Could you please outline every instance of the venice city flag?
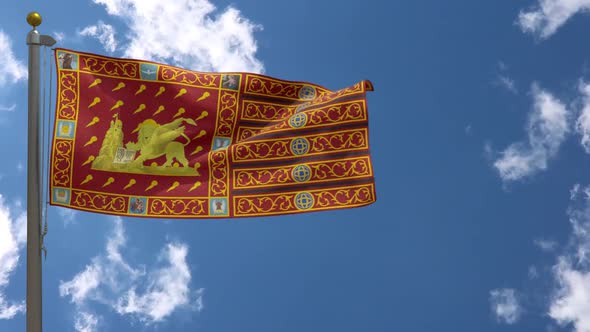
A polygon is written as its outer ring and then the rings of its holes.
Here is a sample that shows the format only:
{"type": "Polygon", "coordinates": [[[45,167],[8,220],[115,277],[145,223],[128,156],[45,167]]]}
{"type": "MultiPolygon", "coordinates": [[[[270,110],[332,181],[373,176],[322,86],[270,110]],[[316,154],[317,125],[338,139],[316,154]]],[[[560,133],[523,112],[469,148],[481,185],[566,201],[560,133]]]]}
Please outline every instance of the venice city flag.
{"type": "Polygon", "coordinates": [[[219,218],[273,215],[355,207],[371,204],[376,200],[372,166],[369,153],[367,106],[365,92],[372,90],[371,82],[364,81],[338,91],[331,91],[314,84],[281,80],[258,74],[242,73],[204,73],[146,61],[115,58],[56,48],[57,82],[56,110],[50,167],[50,204],[101,213],[131,216],[175,218],[219,218]]]}

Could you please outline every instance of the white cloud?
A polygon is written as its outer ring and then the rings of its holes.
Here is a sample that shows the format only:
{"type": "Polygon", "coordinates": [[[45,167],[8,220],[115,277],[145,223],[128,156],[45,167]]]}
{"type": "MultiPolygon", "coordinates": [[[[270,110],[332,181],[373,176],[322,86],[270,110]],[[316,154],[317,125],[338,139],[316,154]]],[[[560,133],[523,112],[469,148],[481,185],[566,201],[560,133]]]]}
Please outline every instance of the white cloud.
{"type": "Polygon", "coordinates": [[[469,135],[467,136],[471,135],[472,131],[472,125],[470,124],[468,124],[464,129],[466,135],[469,135]]]}
{"type": "Polygon", "coordinates": [[[3,294],[1,292],[0,294],[0,319],[11,319],[15,316],[20,313],[24,313],[25,311],[25,305],[24,301],[23,301],[19,303],[8,303],[3,294]]]}
{"type": "Polygon", "coordinates": [[[55,42],[60,43],[62,42],[66,39],[66,35],[65,33],[60,31],[55,31],[57,32],[53,32],[53,38],[57,41],[55,42]]]}
{"type": "Polygon", "coordinates": [[[257,48],[253,33],[262,28],[244,17],[237,9],[230,7],[221,12],[217,11],[215,6],[207,0],[192,0],[173,2],[164,2],[157,0],[92,0],[97,4],[104,5],[108,14],[118,17],[130,28],[127,35],[128,41],[122,48],[124,55],[128,57],[170,63],[201,71],[238,71],[263,72],[263,65],[255,56],[257,48]]]}
{"type": "Polygon", "coordinates": [[[590,11],[590,0],[538,0],[538,5],[527,11],[520,11],[517,22],[523,32],[530,33],[542,38],[547,38],[557,31],[567,20],[577,13],[582,12],[590,11]]]}
{"type": "Polygon", "coordinates": [[[3,54],[0,58],[0,87],[8,83],[14,83],[18,81],[25,80],[28,74],[27,69],[21,61],[17,60],[12,50],[12,43],[10,38],[0,29],[0,54],[3,54]]]}
{"type": "Polygon", "coordinates": [[[534,244],[542,250],[548,252],[550,252],[556,249],[557,245],[557,242],[551,240],[545,239],[536,239],[535,241],[534,239],[534,244]]]}
{"type": "Polygon", "coordinates": [[[576,122],[576,130],[581,136],[581,143],[586,152],[590,154],[590,84],[582,83],[580,86],[580,90],[582,94],[583,106],[579,117],[576,122]]]}
{"type": "Polygon", "coordinates": [[[135,288],[128,290],[126,294],[118,300],[116,307],[116,311],[121,314],[134,314],[138,316],[140,320],[147,322],[157,322],[161,321],[168,316],[178,307],[187,306],[191,302],[189,284],[191,276],[186,260],[188,249],[185,245],[173,244],[169,244],[164,250],[162,260],[168,262],[167,266],[158,269],[150,273],[148,277],[148,285],[146,291],[142,294],[138,295],[135,288]]]}
{"type": "Polygon", "coordinates": [[[79,35],[84,36],[88,36],[97,38],[107,52],[114,52],[117,46],[117,42],[115,38],[115,30],[113,26],[105,23],[99,20],[97,24],[85,27],[84,29],[79,32],[79,35]]]}
{"type": "MultiPolygon", "coordinates": [[[[562,250],[557,256],[556,261],[551,270],[554,287],[553,291],[547,296],[540,296],[549,300],[546,306],[548,316],[562,326],[572,326],[574,332],[590,332],[590,186],[583,187],[579,184],[575,184],[570,192],[570,206],[568,210],[569,221],[572,227],[572,233],[567,244],[559,246],[562,250]]],[[[519,300],[514,290],[510,289],[495,290],[490,293],[490,301],[494,312],[499,320],[510,323],[518,320],[522,311],[519,304],[519,300]]],[[[528,273],[530,279],[541,278],[541,272],[546,270],[530,266],[528,273]]],[[[546,247],[554,251],[557,245],[552,240],[546,247]]],[[[534,298],[539,298],[538,294],[534,294],[534,298]]],[[[542,243],[540,240],[535,243],[542,243]]]]}
{"type": "Polygon", "coordinates": [[[573,324],[576,332],[590,332],[590,272],[586,272],[578,270],[571,265],[566,259],[562,259],[555,267],[555,275],[559,288],[551,303],[549,311],[549,316],[561,324],[573,324]]]}
{"type": "Polygon", "coordinates": [[[506,90],[515,94],[519,93],[518,92],[515,81],[511,78],[505,75],[499,74],[497,78],[497,84],[502,87],[506,89],[506,90]]]}
{"type": "MultiPolygon", "coordinates": [[[[551,298],[549,309],[549,316],[562,325],[572,324],[576,332],[590,332],[590,206],[590,200],[588,195],[581,196],[573,195],[572,200],[572,205],[569,210],[570,222],[572,226],[572,236],[568,247],[558,258],[557,264],[553,268],[557,289],[551,298]]],[[[590,187],[585,187],[582,192],[588,192],[590,187]]]]}
{"type": "Polygon", "coordinates": [[[90,313],[81,311],[77,314],[74,327],[77,332],[93,332],[97,331],[98,322],[98,318],[94,315],[90,313]]]}
{"type": "Polygon", "coordinates": [[[510,77],[507,73],[509,69],[508,65],[502,61],[498,61],[497,66],[497,71],[496,78],[492,83],[501,87],[514,94],[518,94],[518,91],[515,80],[510,77]]]}
{"type": "Polygon", "coordinates": [[[204,288],[201,288],[196,291],[195,292],[195,296],[196,300],[193,307],[195,311],[200,312],[204,309],[204,305],[203,298],[204,288]]]}
{"type": "Polygon", "coordinates": [[[572,200],[577,197],[578,193],[579,195],[581,185],[578,183],[576,183],[572,188],[570,191],[570,200],[572,200]]]}
{"type": "Polygon", "coordinates": [[[512,144],[501,153],[501,157],[494,162],[494,166],[498,171],[501,178],[505,181],[512,181],[521,179],[532,175],[547,168],[548,161],[556,156],[560,146],[564,141],[569,130],[568,125],[568,112],[565,105],[548,92],[533,85],[532,92],[534,99],[534,106],[532,111],[529,116],[527,127],[528,143],[519,142],[512,144]]]}
{"type": "Polygon", "coordinates": [[[78,213],[76,210],[62,207],[54,206],[56,207],[52,207],[58,210],[57,211],[61,219],[64,223],[64,225],[68,225],[74,222],[76,217],[78,213]]]}
{"type": "Polygon", "coordinates": [[[107,255],[106,257],[108,262],[112,263],[125,273],[126,273],[132,280],[145,273],[142,270],[138,269],[137,270],[130,267],[128,263],[124,260],[120,252],[121,248],[125,246],[126,240],[122,223],[122,218],[118,217],[115,217],[115,228],[111,238],[108,239],[106,248],[107,250],[107,255]]]}
{"type": "Polygon", "coordinates": [[[79,305],[83,303],[91,293],[96,291],[102,280],[104,273],[101,264],[96,262],[86,266],[84,270],[76,275],[72,280],[60,283],[59,290],[60,296],[71,296],[71,301],[79,305]]]}
{"type": "Polygon", "coordinates": [[[497,289],[490,291],[490,303],[492,311],[497,319],[501,322],[509,324],[513,324],[517,322],[520,317],[522,310],[517,298],[516,293],[514,289],[497,289]]]}
{"type": "Polygon", "coordinates": [[[129,315],[138,319],[146,324],[161,322],[179,309],[199,310],[202,306],[202,292],[192,293],[190,289],[191,273],[186,260],[189,248],[183,243],[169,243],[163,248],[158,261],[159,265],[147,270],[142,266],[136,268],[131,266],[122,255],[122,249],[127,242],[121,218],[115,218],[115,227],[107,242],[105,253],[94,257],[89,265],[71,279],[60,284],[60,296],[65,297],[69,296],[72,302],[76,304],[81,314],[92,303],[98,303],[106,305],[121,315],[129,315]]]}
{"type": "Polygon", "coordinates": [[[16,104],[12,104],[11,106],[6,106],[0,105],[0,111],[5,112],[14,112],[16,108],[16,104]]]}
{"type": "Polygon", "coordinates": [[[25,306],[23,301],[16,303],[8,301],[3,293],[4,289],[8,286],[10,276],[15,270],[18,264],[20,258],[20,254],[26,242],[26,215],[20,214],[16,219],[11,215],[11,211],[5,204],[4,200],[0,194],[0,319],[10,319],[19,313],[24,312],[25,306]]]}

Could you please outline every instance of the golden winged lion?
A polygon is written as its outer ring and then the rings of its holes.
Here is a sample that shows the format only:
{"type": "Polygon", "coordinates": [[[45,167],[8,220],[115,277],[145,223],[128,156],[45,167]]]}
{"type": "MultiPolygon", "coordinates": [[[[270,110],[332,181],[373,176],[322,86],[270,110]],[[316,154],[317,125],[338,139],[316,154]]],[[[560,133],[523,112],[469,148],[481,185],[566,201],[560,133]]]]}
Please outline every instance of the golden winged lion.
{"type": "Polygon", "coordinates": [[[188,167],[188,160],[185,154],[185,146],[190,143],[190,139],[184,134],[185,126],[180,125],[184,122],[192,125],[196,125],[195,121],[189,118],[180,118],[165,124],[160,125],[152,119],[148,119],[139,124],[132,133],[138,133],[138,138],[137,142],[130,142],[126,143],[125,147],[130,150],[134,150],[139,152],[139,154],[132,163],[131,167],[143,167],[143,163],[148,160],[154,159],[164,155],[166,158],[166,162],[161,167],[171,167],[175,158],[182,167],[188,167]],[[177,138],[182,136],[186,141],[184,142],[175,141],[177,138]]]}

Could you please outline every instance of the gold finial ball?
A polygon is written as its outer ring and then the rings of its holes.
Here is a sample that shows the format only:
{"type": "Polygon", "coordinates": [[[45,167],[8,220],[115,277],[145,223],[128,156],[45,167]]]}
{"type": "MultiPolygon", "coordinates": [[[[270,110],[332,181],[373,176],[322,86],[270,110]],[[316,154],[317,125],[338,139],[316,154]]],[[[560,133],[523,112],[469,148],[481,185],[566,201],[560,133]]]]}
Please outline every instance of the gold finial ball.
{"type": "Polygon", "coordinates": [[[27,20],[28,24],[34,27],[36,27],[40,25],[42,21],[42,19],[41,15],[37,12],[30,12],[27,16],[27,20]]]}

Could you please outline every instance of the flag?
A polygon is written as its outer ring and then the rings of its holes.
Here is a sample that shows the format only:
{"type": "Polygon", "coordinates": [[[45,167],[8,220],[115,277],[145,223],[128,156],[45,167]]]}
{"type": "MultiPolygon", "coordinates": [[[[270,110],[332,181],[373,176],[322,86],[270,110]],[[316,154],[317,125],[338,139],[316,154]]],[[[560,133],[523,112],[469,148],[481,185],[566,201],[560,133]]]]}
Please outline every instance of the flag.
{"type": "Polygon", "coordinates": [[[50,166],[50,204],[82,210],[108,214],[157,218],[224,218],[274,215],[356,207],[370,204],[376,200],[373,172],[369,151],[368,118],[365,91],[372,91],[371,82],[363,81],[342,90],[331,91],[315,84],[282,80],[253,73],[210,73],[193,71],[154,62],[116,58],[64,49],[56,49],[57,83],[56,109],[50,166]]]}

